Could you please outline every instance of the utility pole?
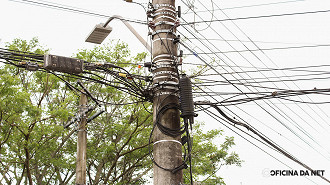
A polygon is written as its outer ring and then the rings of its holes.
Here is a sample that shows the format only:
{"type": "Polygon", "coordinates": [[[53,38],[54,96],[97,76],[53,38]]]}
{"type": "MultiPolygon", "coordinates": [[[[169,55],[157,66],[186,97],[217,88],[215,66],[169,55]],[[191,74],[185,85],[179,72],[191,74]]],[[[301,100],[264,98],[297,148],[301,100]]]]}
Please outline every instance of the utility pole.
{"type": "MultiPolygon", "coordinates": [[[[177,38],[176,34],[177,14],[175,6],[175,0],[153,0],[152,3],[153,7],[152,16],[152,20],[149,25],[153,30],[152,34],[153,46],[152,54],[153,58],[153,86],[154,90],[153,107],[153,120],[154,124],[157,124],[157,117],[162,127],[173,130],[180,130],[180,113],[178,107],[179,103],[178,92],[179,75],[177,69],[177,46],[173,41],[177,38]]],[[[172,136],[161,131],[158,126],[155,126],[153,136],[153,149],[154,165],[153,169],[154,175],[154,185],[178,185],[182,183],[182,152],[181,135],[172,136]]]]}
{"type": "Polygon", "coordinates": [[[76,171],[76,185],[85,185],[86,183],[86,156],[87,140],[87,136],[86,125],[87,121],[85,113],[87,109],[87,96],[82,91],[80,98],[79,104],[80,108],[80,116],[81,114],[80,121],[78,126],[77,135],[77,152],[76,171]]]}

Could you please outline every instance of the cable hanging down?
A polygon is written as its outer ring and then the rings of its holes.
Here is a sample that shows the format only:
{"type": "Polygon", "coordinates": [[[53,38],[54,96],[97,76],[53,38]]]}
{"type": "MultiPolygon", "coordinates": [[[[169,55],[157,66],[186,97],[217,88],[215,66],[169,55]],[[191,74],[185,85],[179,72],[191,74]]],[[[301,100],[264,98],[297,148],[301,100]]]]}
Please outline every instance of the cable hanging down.
{"type": "MultiPolygon", "coordinates": [[[[313,169],[293,156],[293,155],[284,150],[272,142],[261,134],[258,131],[246,124],[235,120],[226,115],[217,105],[211,104],[209,105],[211,106],[225,118],[229,121],[236,125],[242,126],[256,135],[261,139],[278,151],[285,156],[295,162],[308,170],[313,171],[313,169]]],[[[320,176],[321,178],[329,183],[330,183],[330,180],[322,176],[320,176]]]]}

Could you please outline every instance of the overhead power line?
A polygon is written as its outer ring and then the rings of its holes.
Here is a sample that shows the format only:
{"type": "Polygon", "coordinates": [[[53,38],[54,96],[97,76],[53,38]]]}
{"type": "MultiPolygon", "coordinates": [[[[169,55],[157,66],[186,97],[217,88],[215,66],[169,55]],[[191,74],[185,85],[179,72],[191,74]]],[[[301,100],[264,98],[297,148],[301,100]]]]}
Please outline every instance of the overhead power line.
{"type": "MultiPolygon", "coordinates": [[[[229,121],[235,125],[238,125],[244,127],[259,137],[268,144],[281,153],[288,158],[307,169],[311,171],[313,171],[313,169],[298,159],[288,152],[272,141],[270,140],[257,130],[254,128],[244,123],[236,121],[237,120],[232,119],[225,114],[219,107],[215,105],[210,105],[214,108],[225,118],[229,121]]],[[[319,177],[321,178],[329,183],[330,183],[330,180],[322,176],[319,177]]]]}
{"type": "MultiPolygon", "coordinates": [[[[27,4],[38,6],[45,7],[49,8],[54,9],[76,13],[82,14],[99,17],[105,18],[109,18],[110,16],[111,15],[107,15],[93,12],[89,10],[85,10],[77,8],[78,7],[73,7],[65,5],[52,3],[53,2],[42,1],[24,0],[8,0],[10,1],[27,4]]],[[[147,21],[129,19],[125,18],[119,18],[117,19],[123,20],[129,22],[137,23],[142,24],[147,24],[147,21]]]]}
{"type": "Polygon", "coordinates": [[[314,11],[300,12],[288,13],[280,14],[262,15],[257,16],[241,17],[235,18],[217,19],[209,20],[197,21],[184,23],[181,25],[188,25],[200,23],[218,22],[230,21],[239,20],[257,19],[264,18],[279,17],[290,16],[301,15],[312,14],[325,13],[329,13],[330,11],[330,10],[317,10],[319,11],[314,11]]]}
{"type": "MultiPolygon", "coordinates": [[[[314,149],[316,152],[315,148],[310,145],[309,142],[304,139],[299,135],[295,132],[279,118],[264,107],[260,106],[257,102],[253,101],[269,115],[279,122],[282,125],[299,138],[314,149]]],[[[291,123],[296,127],[301,127],[292,118],[288,116],[288,114],[280,109],[276,108],[275,108],[271,105],[275,105],[271,101],[270,104],[268,102],[267,104],[270,108],[282,117],[287,121],[291,123]]],[[[182,45],[191,52],[194,53],[195,56],[201,60],[208,66],[227,81],[228,81],[222,74],[207,63],[200,55],[196,54],[196,53],[195,49],[191,49],[191,47],[188,47],[188,49],[182,42],[181,45],[182,45]]],[[[186,26],[182,26],[193,36],[196,37],[186,26]]],[[[230,82],[228,82],[232,85],[242,93],[241,89],[234,84],[230,82]]],[[[212,49],[199,40],[204,46],[212,52],[213,52],[212,49]]],[[[227,63],[218,55],[214,55],[217,56],[221,61],[227,63]]],[[[233,62],[229,57],[225,55],[225,57],[229,60],[233,62]]],[[[212,57],[208,55],[205,56],[207,56],[213,61],[214,61],[212,57]]],[[[250,86],[250,84],[244,85],[245,87],[251,89],[247,86],[250,86]]],[[[212,29],[212,26],[211,29],[217,33],[216,30],[212,29]]],[[[200,49],[197,45],[195,48],[199,48],[200,49]]],[[[218,48],[216,46],[212,45],[216,48],[218,48]]],[[[223,69],[228,72],[225,68],[223,69]]],[[[306,135],[306,132],[303,133],[306,135]]],[[[218,35],[222,38],[219,34],[218,35]]],[[[182,19],[185,21],[183,18],[182,19]]],[[[241,84],[236,84],[239,85],[241,84]]]]}
{"type": "Polygon", "coordinates": [[[318,45],[307,45],[297,46],[283,47],[265,48],[253,49],[245,50],[241,50],[225,51],[209,52],[193,53],[183,54],[186,55],[190,55],[203,54],[210,55],[208,54],[223,53],[237,53],[244,52],[261,51],[279,50],[296,49],[309,48],[326,47],[330,47],[330,44],[320,44],[318,45]]]}
{"type": "MultiPolygon", "coordinates": [[[[229,7],[225,8],[227,7],[220,9],[214,9],[214,11],[228,10],[235,9],[247,8],[256,7],[272,5],[284,4],[296,2],[301,2],[306,0],[290,0],[288,1],[284,1],[269,3],[256,4],[250,5],[241,6],[229,7]]],[[[208,12],[208,10],[203,10],[201,11],[190,12],[184,13],[183,14],[200,13],[208,12]]]]}

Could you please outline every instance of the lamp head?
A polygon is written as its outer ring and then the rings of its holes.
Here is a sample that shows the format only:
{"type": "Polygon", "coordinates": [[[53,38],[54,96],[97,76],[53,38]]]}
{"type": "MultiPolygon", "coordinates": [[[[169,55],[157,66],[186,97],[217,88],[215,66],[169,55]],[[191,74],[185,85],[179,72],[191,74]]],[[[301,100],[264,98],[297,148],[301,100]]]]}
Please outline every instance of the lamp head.
{"type": "Polygon", "coordinates": [[[94,43],[97,44],[101,44],[110,33],[112,31],[112,27],[108,26],[105,26],[104,28],[104,24],[100,23],[101,24],[97,24],[92,31],[88,36],[85,41],[86,42],[94,43]]]}

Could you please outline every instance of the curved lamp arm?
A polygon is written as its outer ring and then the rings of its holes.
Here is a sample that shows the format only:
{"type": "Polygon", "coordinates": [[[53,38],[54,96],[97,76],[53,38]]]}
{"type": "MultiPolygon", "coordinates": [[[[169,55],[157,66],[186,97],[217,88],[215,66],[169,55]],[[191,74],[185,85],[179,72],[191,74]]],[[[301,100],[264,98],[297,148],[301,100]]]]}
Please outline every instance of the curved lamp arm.
{"type": "Polygon", "coordinates": [[[118,15],[113,15],[115,16],[111,16],[104,24],[99,24],[95,26],[95,27],[86,39],[85,42],[89,42],[94,43],[101,44],[104,40],[110,33],[112,30],[113,29],[109,26],[108,25],[112,20],[117,19],[121,20],[125,25],[138,39],[146,48],[151,54],[151,48],[150,46],[139,34],[129,23],[120,16],[118,15]]]}

